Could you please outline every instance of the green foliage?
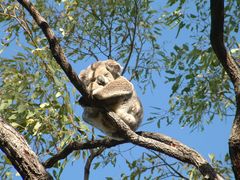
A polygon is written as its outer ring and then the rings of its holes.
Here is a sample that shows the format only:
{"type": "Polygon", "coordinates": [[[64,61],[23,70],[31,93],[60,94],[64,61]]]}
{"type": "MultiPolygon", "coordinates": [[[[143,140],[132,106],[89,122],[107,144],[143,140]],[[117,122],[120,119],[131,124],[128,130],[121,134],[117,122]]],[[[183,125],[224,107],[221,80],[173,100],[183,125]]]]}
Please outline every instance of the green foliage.
{"type": "MultiPolygon", "coordinates": [[[[203,130],[205,125],[210,123],[215,117],[221,119],[234,115],[235,109],[233,88],[227,75],[219,63],[211,48],[209,39],[210,27],[209,5],[207,1],[196,1],[188,4],[183,1],[177,4],[178,1],[167,1],[170,8],[174,4],[176,8],[170,11],[166,10],[159,20],[167,27],[175,29],[177,37],[181,38],[181,32],[185,34],[188,33],[192,35],[189,38],[191,42],[182,42],[173,46],[171,51],[169,53],[161,54],[163,60],[166,68],[165,75],[166,79],[166,83],[170,83],[172,87],[169,103],[170,107],[169,112],[165,118],[169,123],[169,114],[175,114],[174,119],[179,119],[179,123],[183,126],[189,126],[194,129],[196,128],[203,130]]],[[[231,22],[233,17],[239,13],[234,10],[235,9],[234,5],[239,6],[237,4],[229,2],[227,5],[227,11],[231,11],[230,16],[226,18],[229,25],[226,32],[228,38],[234,38],[235,34],[229,32],[235,32],[236,24],[231,22]]],[[[227,45],[232,48],[233,44],[231,43],[227,45]]]]}
{"type": "Polygon", "coordinates": [[[179,121],[183,126],[188,125],[192,127],[197,127],[195,126],[203,127],[203,123],[210,123],[216,114],[222,119],[229,111],[228,107],[233,108],[233,104],[234,100],[233,91],[228,77],[219,64],[216,58],[211,54],[213,54],[210,49],[203,51],[199,49],[195,48],[189,52],[187,44],[181,47],[175,46],[175,52],[172,52],[171,57],[171,62],[166,57],[166,63],[170,69],[174,69],[174,71],[166,71],[167,75],[166,74],[167,83],[172,83],[172,91],[171,98],[169,102],[171,107],[170,111],[176,111],[182,112],[179,118],[179,121]]]}
{"type": "MultiPolygon", "coordinates": [[[[1,37],[2,41],[3,49],[16,42],[17,45],[21,46],[22,50],[14,56],[8,55],[9,58],[1,58],[0,65],[0,115],[5,119],[22,134],[37,153],[41,157],[48,155],[54,154],[60,150],[71,141],[75,139],[83,139],[86,137],[78,133],[78,129],[82,128],[80,124],[79,119],[73,112],[74,94],[68,86],[68,81],[65,75],[53,59],[51,54],[46,47],[46,40],[41,40],[42,33],[36,25],[32,24],[24,24],[27,22],[25,14],[19,11],[19,5],[14,3],[6,4],[1,5],[5,25],[1,25],[5,28],[5,37],[1,37]],[[22,37],[26,37],[27,42],[22,41],[22,37]],[[21,31],[26,28],[32,32],[21,31]]],[[[7,171],[1,177],[8,175],[9,171],[7,171]]]]}

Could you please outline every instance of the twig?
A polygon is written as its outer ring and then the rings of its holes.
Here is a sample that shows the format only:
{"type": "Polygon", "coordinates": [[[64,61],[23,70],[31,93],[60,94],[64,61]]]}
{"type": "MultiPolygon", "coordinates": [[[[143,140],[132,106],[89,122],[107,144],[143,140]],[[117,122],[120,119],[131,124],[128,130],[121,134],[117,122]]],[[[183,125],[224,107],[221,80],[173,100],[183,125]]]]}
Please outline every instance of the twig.
{"type": "Polygon", "coordinates": [[[99,156],[106,148],[101,148],[96,151],[90,151],[91,153],[87,160],[86,165],[85,163],[84,174],[84,180],[89,180],[90,169],[92,162],[93,161],[95,157],[99,156]]]}
{"type": "Polygon", "coordinates": [[[177,176],[183,179],[188,180],[190,179],[184,176],[180,173],[174,168],[171,166],[173,165],[171,165],[163,158],[158,154],[156,152],[152,151],[152,153],[153,153],[162,161],[163,161],[164,164],[169,168],[176,174],[179,175],[177,176]]]}
{"type": "Polygon", "coordinates": [[[96,55],[91,49],[90,47],[88,50],[95,59],[97,61],[99,61],[98,57],[96,55]]]}
{"type": "Polygon", "coordinates": [[[137,26],[138,18],[138,6],[136,0],[133,2],[135,2],[136,14],[134,20],[134,26],[133,35],[130,45],[130,52],[129,52],[127,60],[124,67],[122,71],[122,75],[124,74],[127,68],[131,58],[133,52],[135,40],[137,26]]]}
{"type": "Polygon", "coordinates": [[[133,78],[138,75],[136,71],[136,70],[138,67],[139,62],[140,58],[140,56],[143,46],[143,42],[141,36],[139,39],[141,45],[140,46],[139,50],[138,51],[136,47],[137,56],[135,61],[135,65],[134,70],[135,70],[133,74],[132,72],[131,78],[130,76],[129,81],[132,81],[133,78]]]}

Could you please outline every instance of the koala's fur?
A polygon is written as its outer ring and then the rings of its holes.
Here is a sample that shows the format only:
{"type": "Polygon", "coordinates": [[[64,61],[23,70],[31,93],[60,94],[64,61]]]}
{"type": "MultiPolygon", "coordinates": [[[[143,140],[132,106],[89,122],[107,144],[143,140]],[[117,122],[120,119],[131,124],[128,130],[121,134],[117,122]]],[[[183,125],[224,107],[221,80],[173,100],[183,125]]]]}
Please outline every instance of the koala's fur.
{"type": "MultiPolygon", "coordinates": [[[[143,109],[140,101],[136,93],[132,84],[125,77],[121,76],[121,72],[122,68],[116,61],[112,60],[106,60],[97,62],[91,65],[86,69],[80,72],[79,77],[85,86],[88,94],[103,102],[105,109],[115,112],[132,130],[136,130],[140,124],[143,116],[143,109]]],[[[97,128],[109,136],[115,139],[121,139],[117,129],[114,125],[110,123],[100,108],[85,106],[83,106],[84,110],[83,115],[83,120],[97,128]]]]}

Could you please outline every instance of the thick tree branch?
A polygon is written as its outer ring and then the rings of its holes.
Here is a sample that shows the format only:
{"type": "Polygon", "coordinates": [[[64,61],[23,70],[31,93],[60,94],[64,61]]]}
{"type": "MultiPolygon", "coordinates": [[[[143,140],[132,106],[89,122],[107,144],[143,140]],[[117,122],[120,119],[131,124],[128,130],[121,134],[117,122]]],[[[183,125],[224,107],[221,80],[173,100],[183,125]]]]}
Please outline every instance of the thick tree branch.
{"type": "Polygon", "coordinates": [[[8,124],[0,117],[0,148],[6,155],[16,169],[22,177],[24,179],[41,180],[52,179],[52,178],[47,172],[44,167],[39,161],[37,156],[31,149],[26,141],[23,136],[16,131],[13,127],[8,124]]]}
{"type": "Polygon", "coordinates": [[[224,29],[224,0],[211,0],[211,27],[210,38],[212,47],[222,65],[229,76],[235,88],[235,93],[240,93],[240,70],[238,66],[234,60],[229,53],[228,53],[224,44],[224,35],[223,37],[224,29]]]}
{"type": "Polygon", "coordinates": [[[231,80],[233,84],[235,93],[236,101],[236,114],[234,120],[232,129],[229,141],[229,148],[230,156],[232,161],[232,165],[235,176],[236,179],[240,179],[240,70],[238,66],[234,60],[229,53],[228,53],[224,44],[224,35],[223,37],[224,31],[224,0],[211,0],[210,9],[211,7],[211,32],[210,36],[211,42],[212,47],[218,58],[231,80]]]}
{"type": "MultiPolygon", "coordinates": [[[[134,144],[150,149],[160,152],[184,162],[191,164],[198,168],[205,177],[211,179],[222,179],[214,170],[203,157],[194,150],[190,148],[178,141],[168,136],[159,133],[145,132],[137,132],[137,134],[132,135],[135,142],[134,144]],[[140,138],[140,141],[136,140],[140,138]]],[[[110,139],[104,139],[102,140],[98,140],[86,142],[73,142],[66,146],[65,149],[52,157],[43,164],[47,168],[54,166],[54,164],[60,160],[65,158],[69,155],[76,150],[91,149],[99,147],[103,147],[108,148],[125,143],[130,142],[125,140],[123,141],[118,141],[110,139]]],[[[128,129],[128,126],[121,123],[121,127],[128,129]]],[[[125,131],[130,131],[129,129],[125,131]]]]}
{"type": "MultiPolygon", "coordinates": [[[[193,165],[198,168],[204,177],[208,179],[222,179],[215,171],[205,159],[195,151],[190,149],[186,146],[180,143],[167,142],[170,144],[167,144],[158,140],[159,136],[153,137],[144,137],[139,135],[134,132],[114,113],[105,111],[106,115],[108,115],[110,121],[116,125],[119,129],[119,134],[125,139],[129,141],[134,144],[150,149],[160,152],[164,153],[181,161],[189,163],[193,165]]],[[[57,40],[46,21],[28,0],[18,0],[29,12],[40,27],[49,41],[50,47],[54,57],[66,74],[70,80],[83,96],[87,97],[87,94],[82,83],[76,74],[72,69],[71,65],[67,61],[61,48],[57,40]]],[[[57,154],[56,156],[45,163],[45,167],[51,167],[55,161],[54,159],[60,159],[66,157],[65,155],[71,153],[73,148],[75,151],[77,147],[81,144],[81,148],[85,147],[91,148],[98,143],[99,146],[103,146],[99,141],[95,141],[87,144],[76,143],[72,143],[71,146],[67,146],[63,151],[64,153],[57,154]]],[[[116,145],[122,142],[110,140],[105,140],[105,144],[107,141],[111,141],[116,145]]],[[[98,106],[103,106],[99,102],[98,106]]],[[[109,144],[106,144],[106,146],[109,147],[109,144]]],[[[170,138],[169,140],[174,140],[170,138]]]]}
{"type": "Polygon", "coordinates": [[[216,173],[216,172],[206,160],[199,154],[195,151],[189,148],[185,145],[177,141],[175,145],[171,141],[175,140],[172,138],[164,138],[165,141],[169,140],[168,142],[169,144],[159,141],[159,136],[155,136],[145,137],[139,135],[132,131],[128,125],[126,125],[124,121],[117,116],[116,115],[116,114],[112,112],[108,112],[109,120],[113,123],[118,127],[119,127],[119,132],[123,137],[123,138],[128,140],[132,143],[145,148],[154,150],[175,158],[183,162],[185,162],[191,164],[197,168],[200,171],[204,178],[209,179],[222,179],[222,177],[216,173]]]}

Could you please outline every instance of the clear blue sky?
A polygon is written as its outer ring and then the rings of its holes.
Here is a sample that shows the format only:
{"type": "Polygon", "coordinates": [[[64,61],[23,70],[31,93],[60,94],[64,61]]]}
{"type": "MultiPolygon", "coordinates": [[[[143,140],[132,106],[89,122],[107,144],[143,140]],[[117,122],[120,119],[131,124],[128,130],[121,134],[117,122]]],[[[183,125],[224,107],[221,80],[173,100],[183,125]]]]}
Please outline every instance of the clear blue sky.
{"type": "MultiPolygon", "coordinates": [[[[205,126],[205,130],[202,132],[197,131],[191,132],[192,129],[185,127],[183,128],[178,125],[178,119],[175,119],[172,126],[167,126],[164,124],[162,124],[160,129],[155,127],[155,123],[148,125],[143,126],[138,130],[146,131],[150,131],[163,133],[176,139],[195,149],[207,159],[208,159],[208,154],[212,153],[216,154],[216,158],[222,160],[224,156],[228,150],[228,140],[230,133],[231,126],[233,118],[231,116],[228,120],[221,121],[215,118],[211,124],[205,126]]],[[[158,77],[156,75],[155,80],[158,86],[153,91],[147,90],[147,94],[141,94],[141,89],[136,89],[138,93],[143,104],[145,113],[143,122],[149,117],[150,113],[153,109],[150,107],[154,106],[166,109],[168,108],[169,95],[171,91],[171,86],[168,84],[164,84],[165,81],[164,76],[158,77]]],[[[90,179],[94,180],[97,179],[104,179],[104,177],[109,176],[113,177],[115,179],[121,179],[120,176],[122,172],[127,172],[125,162],[123,157],[118,157],[118,162],[115,168],[108,166],[104,168],[100,168],[96,171],[91,169],[90,179]]],[[[83,179],[84,168],[85,162],[81,159],[76,161],[73,164],[69,163],[63,172],[61,180],[68,180],[83,179]]],[[[189,38],[189,34],[181,34],[181,38],[177,41],[174,39],[176,31],[170,33],[166,31],[161,38],[163,40],[168,40],[169,46],[173,46],[173,44],[181,41],[182,40],[187,41],[189,38]]],[[[134,160],[138,158],[138,156],[145,150],[136,146],[132,152],[123,154],[125,158],[134,160]]],[[[9,57],[21,51],[21,47],[14,45],[8,51],[4,52],[1,56],[9,57]]],[[[91,62],[84,63],[80,61],[78,65],[72,64],[77,72],[80,72],[82,68],[88,66],[91,62]]],[[[124,151],[133,146],[131,145],[121,145],[112,149],[119,151],[119,150],[124,151]]],[[[98,162],[97,158],[94,162],[98,162]]],[[[20,179],[16,177],[15,179],[20,179]]],[[[76,109],[77,112],[79,109],[76,109]]],[[[1,38],[1,32],[0,35],[1,38]]]]}

